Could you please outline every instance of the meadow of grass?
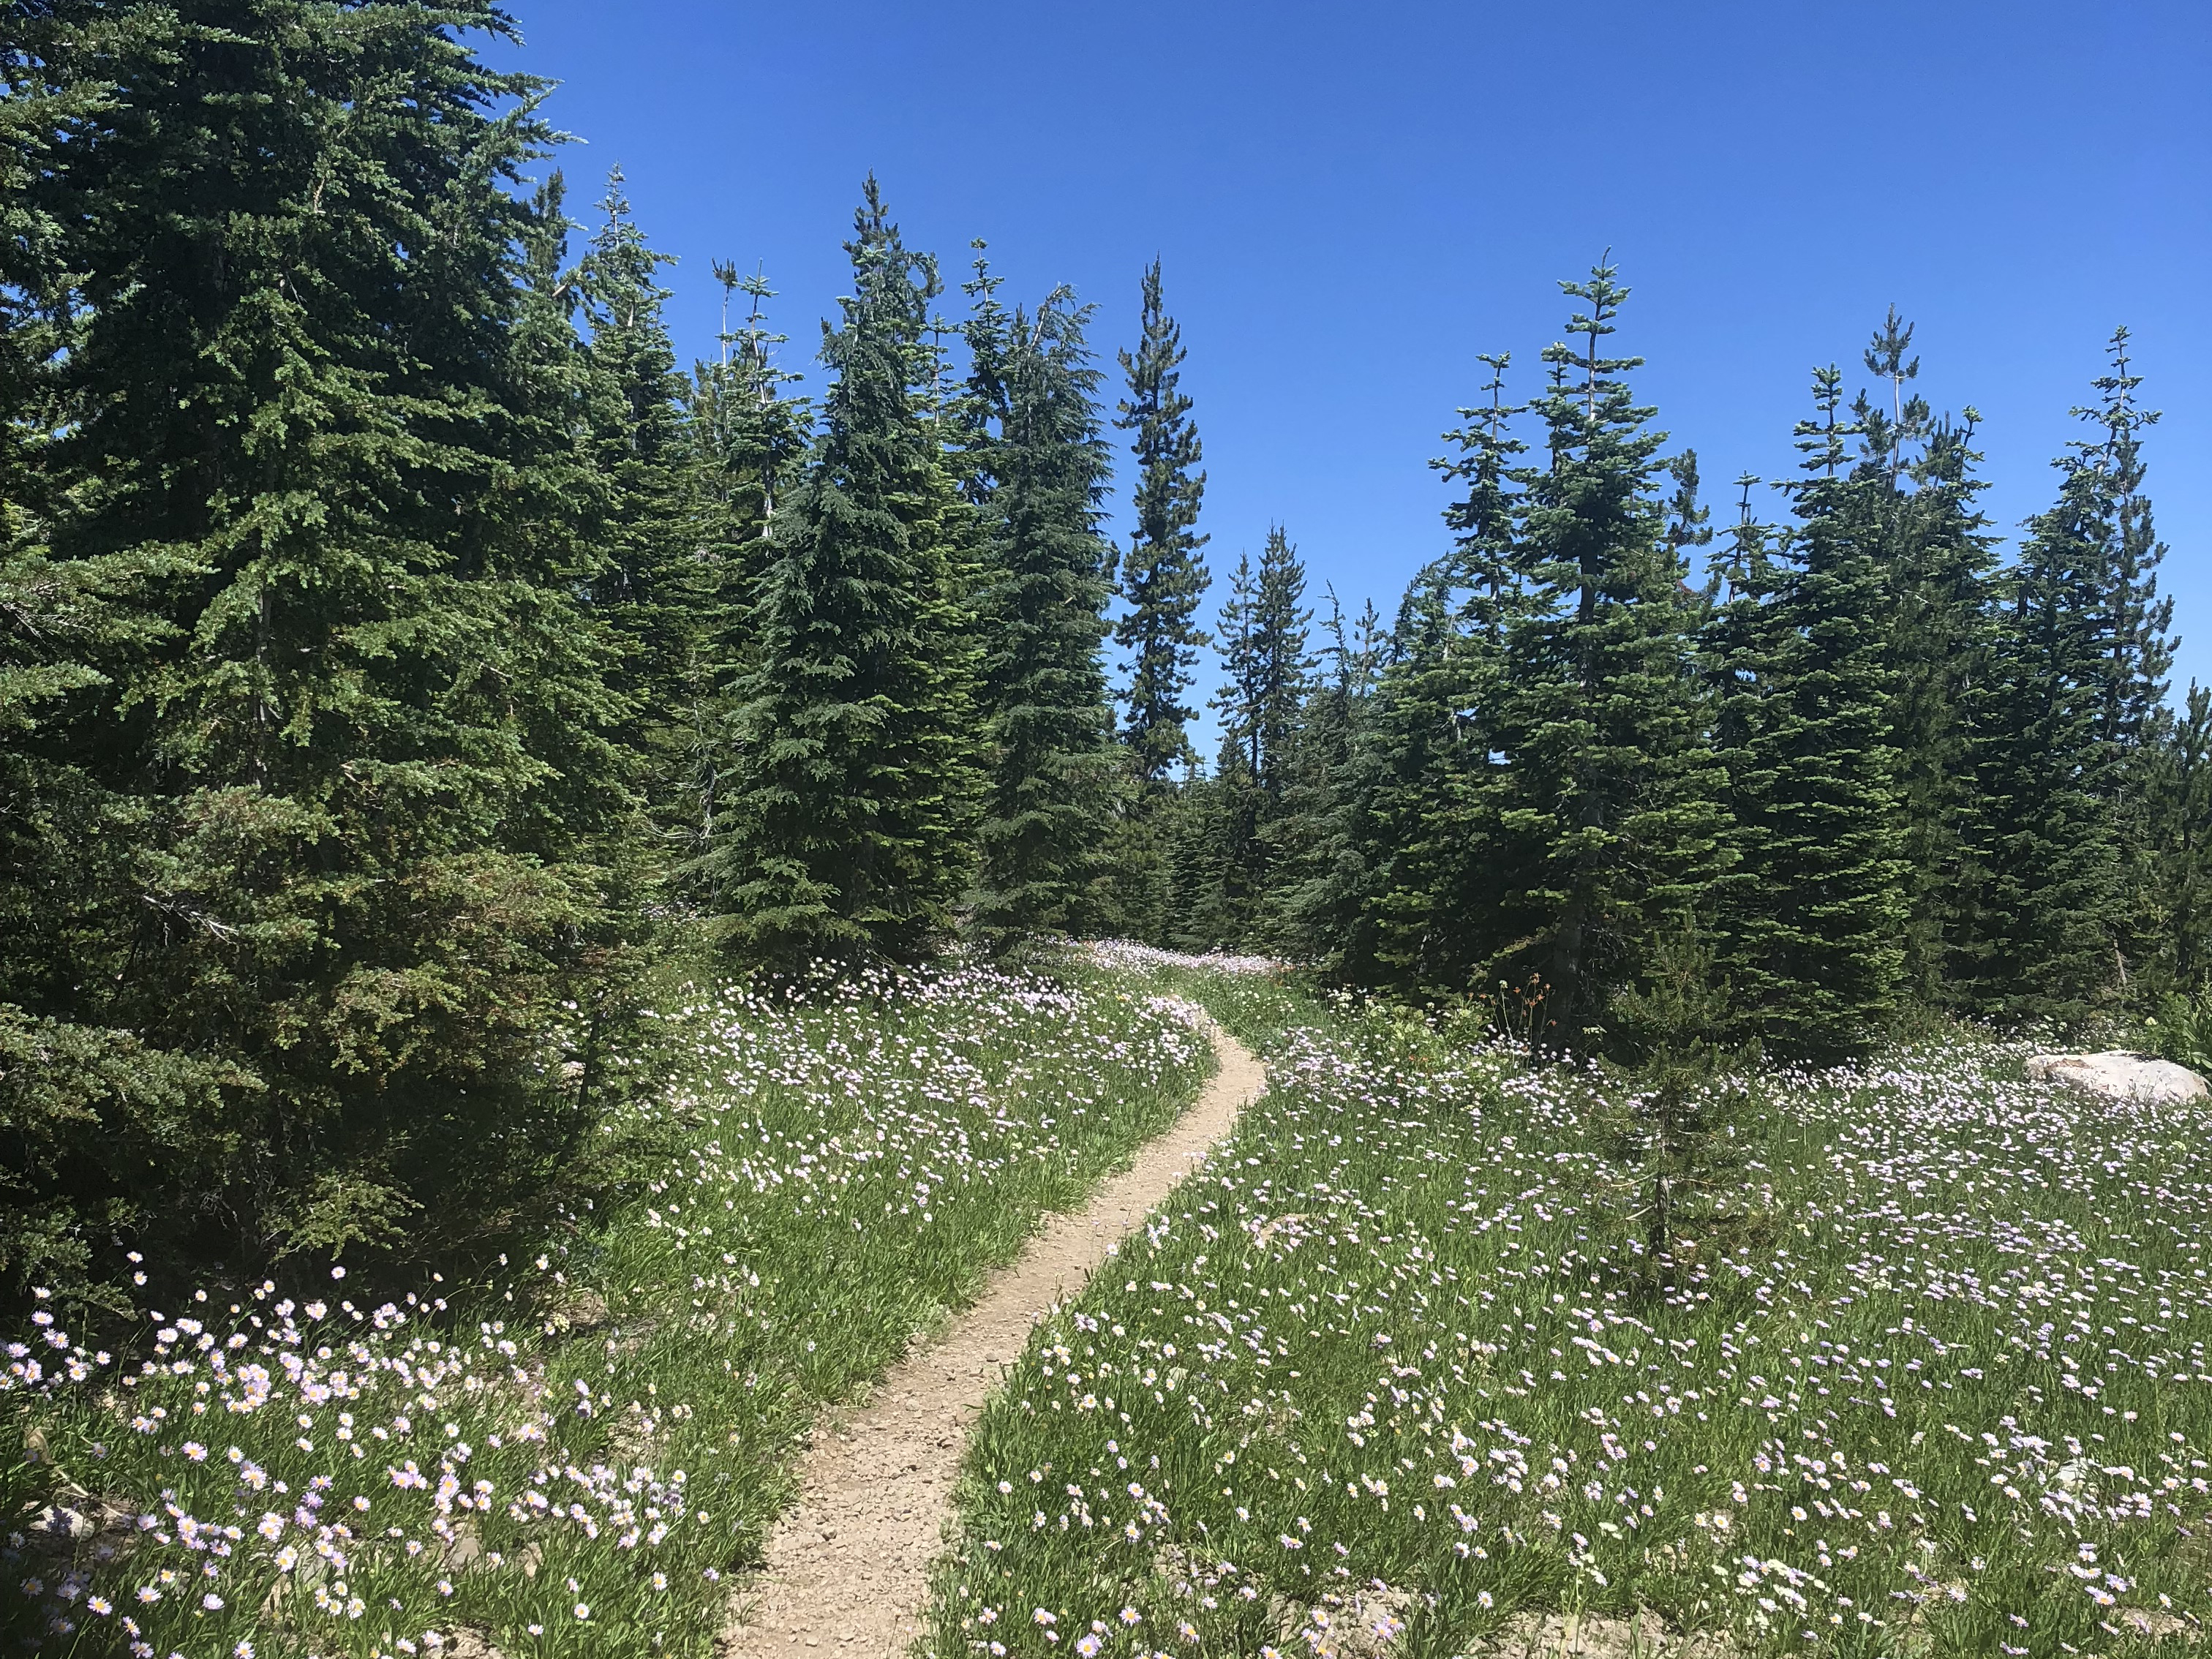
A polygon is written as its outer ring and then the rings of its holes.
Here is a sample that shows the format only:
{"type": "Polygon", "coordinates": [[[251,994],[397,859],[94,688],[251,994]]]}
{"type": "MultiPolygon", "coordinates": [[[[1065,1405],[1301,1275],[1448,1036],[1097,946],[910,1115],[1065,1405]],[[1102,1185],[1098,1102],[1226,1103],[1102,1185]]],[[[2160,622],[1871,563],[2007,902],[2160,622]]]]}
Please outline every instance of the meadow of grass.
{"type": "Polygon", "coordinates": [[[1212,1063],[1204,1036],[1127,985],[1080,965],[1049,979],[975,969],[766,994],[731,988],[670,1007],[662,1017],[688,1056],[677,1086],[609,1130],[657,1148],[633,1202],[579,1224],[492,1284],[352,1300],[342,1275],[310,1285],[215,1287],[144,1309],[143,1340],[96,1348],[49,1312],[10,1345],[0,1386],[1,1638],[21,1651],[157,1656],[395,1655],[708,1653],[728,1617],[731,1570],[756,1559],[764,1528],[787,1497],[792,1453],[823,1402],[850,1393],[975,1291],[985,1269],[1012,1256],[1042,1210],[1066,1206],[1190,1102],[1212,1063]]]}
{"type": "Polygon", "coordinates": [[[962,1480],[959,1540],[938,1573],[929,1648],[942,1656],[1519,1653],[1542,1614],[1585,1615],[1622,1637],[1662,1626],[1716,1652],[2008,1655],[2196,1650],[2212,1609],[2212,1293],[2206,1262],[2208,1109],[2106,1104],[2022,1079],[2020,1049],[1960,1032],[1833,1071],[1772,1073],[1753,1085],[1741,1188],[1682,1237],[1671,1278],[1646,1259],[1633,1188],[1604,1155],[1623,1084],[1395,1012],[1313,1005],[1274,983],[1177,972],[1165,976],[1268,1054],[1273,1085],[1228,1148],[1040,1333],[978,1428],[962,1480]]]}

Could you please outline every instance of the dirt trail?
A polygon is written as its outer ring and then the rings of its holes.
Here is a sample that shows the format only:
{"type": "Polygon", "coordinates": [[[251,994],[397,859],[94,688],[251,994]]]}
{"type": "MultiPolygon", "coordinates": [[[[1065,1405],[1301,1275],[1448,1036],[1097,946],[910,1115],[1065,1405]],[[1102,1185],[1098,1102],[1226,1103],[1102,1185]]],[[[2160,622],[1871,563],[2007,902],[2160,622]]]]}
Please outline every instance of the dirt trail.
{"type": "Polygon", "coordinates": [[[1219,1069],[1196,1103],[1166,1132],[1140,1148],[1130,1170],[1105,1182],[1083,1211],[1050,1217],[1016,1262],[992,1274],[981,1297],[943,1340],[898,1363],[863,1408],[846,1420],[827,1419],[799,1466],[800,1496],[767,1540],[765,1571],[743,1590],[745,1618],[726,1634],[722,1652],[736,1659],[825,1649],[850,1659],[897,1659],[916,1635],[930,1567],[942,1547],[954,1480],[969,1431],[989,1393],[1024,1347],[1035,1323],[1054,1302],[1076,1292],[1118,1240],[1133,1231],[1265,1088],[1264,1070],[1255,1057],[1215,1027],[1211,1033],[1219,1069]]]}

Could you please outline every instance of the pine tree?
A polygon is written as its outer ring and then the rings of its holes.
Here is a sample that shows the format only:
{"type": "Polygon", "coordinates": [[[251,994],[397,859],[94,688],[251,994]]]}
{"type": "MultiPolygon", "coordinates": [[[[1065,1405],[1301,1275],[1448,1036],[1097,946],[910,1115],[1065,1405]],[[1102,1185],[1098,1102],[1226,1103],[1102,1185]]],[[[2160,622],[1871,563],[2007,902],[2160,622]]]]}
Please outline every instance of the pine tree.
{"type": "Polygon", "coordinates": [[[2131,962],[2155,964],[2163,953],[2167,930],[2161,919],[2170,894],[2155,848],[2159,833],[2147,816],[2154,731],[2161,727],[2176,643],[2172,636],[2172,599],[2159,594],[2157,575],[2166,550],[2156,536],[2151,504],[2144,490],[2146,466],[2138,434],[2158,420],[2158,411],[2139,409],[2134,397],[2142,378],[2130,373],[2127,329],[2119,328],[2109,341],[2110,370],[2092,382],[2100,397],[2095,411],[2080,411],[2104,429],[2100,460],[2113,503],[2109,534],[2111,633],[2100,690],[2098,733],[2110,757],[2122,908],[2118,928],[2124,979],[2131,962]]]}
{"type": "Polygon", "coordinates": [[[805,478],[776,509],[771,553],[748,605],[756,639],[737,687],[728,836],[703,860],[701,875],[729,908],[717,930],[736,957],[789,968],[815,957],[915,959],[947,933],[971,868],[975,773],[974,657],[948,551],[959,544],[961,505],[925,411],[932,385],[923,333],[939,285],[933,262],[905,248],[871,177],[848,244],[854,293],[842,301],[842,327],[825,327],[822,358],[834,376],[805,478]]]}
{"type": "Polygon", "coordinates": [[[1128,608],[1115,626],[1115,642],[1133,653],[1124,735],[1134,775],[1147,791],[1156,788],[1176,765],[1188,768],[1194,758],[1186,730],[1195,712],[1186,705],[1193,669],[1209,637],[1194,623],[1211,579],[1199,553],[1208,538],[1195,532],[1206,481],[1200,439],[1189,416],[1194,403],[1180,391],[1180,368],[1185,357],[1178,324],[1164,311],[1160,263],[1156,258],[1143,277],[1141,337],[1138,350],[1119,354],[1130,395],[1119,404],[1115,426],[1134,434],[1130,450],[1139,466],[1131,548],[1120,562],[1120,594],[1128,608]]]}
{"type": "Polygon", "coordinates": [[[1985,486],[1974,474],[1976,412],[1968,407],[1962,422],[1934,419],[1925,400],[1906,390],[1917,375],[1920,360],[1910,355],[1914,330],[1892,306],[1862,357],[1866,368],[1887,384],[1886,399],[1860,395],[1852,408],[1864,458],[1854,477],[1854,500],[1867,527],[1859,533],[1880,567],[1885,587],[1888,719],[1905,870],[1901,990],[1924,1006],[1941,1006],[1954,999],[1954,981],[1971,970],[1961,954],[1972,933],[1978,880],[1972,850],[1978,839],[1975,748],[1989,676],[1988,619],[1994,544],[1975,501],[1985,486]]]}
{"type": "Polygon", "coordinates": [[[2160,413],[2138,408],[2134,395],[2142,378],[2130,372],[2129,331],[2122,326],[2108,342],[2111,371],[2092,383],[2100,395],[2097,410],[2075,411],[2102,428],[2105,436],[2099,459],[2112,501],[2111,529],[2112,629],[2100,702],[2099,736],[2124,752],[2140,745],[2156,710],[2165,703],[2176,646],[2171,634],[2173,599],[2159,593],[2157,575],[2167,550],[2156,536],[2150,499],[2142,492],[2147,472],[2137,434],[2157,422],[2160,413]]]}
{"type": "Polygon", "coordinates": [[[1823,1055],[1850,1051],[1890,1018],[1901,963],[1902,892],[1895,786],[1897,757],[1889,739],[1886,595],[1879,557],[1881,502],[1891,483],[1880,459],[1850,471],[1844,441],[1857,428],[1840,420],[1841,374],[1832,367],[1814,374],[1816,418],[1796,426],[1805,477],[1789,489],[1799,522],[1771,564],[1747,521],[1739,540],[1744,610],[1724,613],[1740,654],[1729,665],[1750,676],[1722,708],[1722,754],[1731,765],[1733,836],[1740,863],[1729,883],[1730,966],[1755,1035],[1784,1054],[1823,1055]]]}
{"type": "Polygon", "coordinates": [[[979,834],[981,863],[973,907],[974,932],[998,950],[1037,933],[1082,931],[1095,920],[1117,773],[1102,660],[1110,548],[1100,532],[1101,503],[1110,468],[1094,398],[1099,380],[1083,334],[1091,312],[1059,289],[1030,316],[1018,307],[1005,325],[989,307],[981,309],[971,333],[971,403],[980,431],[972,449],[984,531],[981,585],[975,601],[984,642],[981,682],[989,748],[987,798],[979,834]]]}
{"type": "Polygon", "coordinates": [[[1312,684],[1302,708],[1281,814],[1270,830],[1277,866],[1273,898],[1261,933],[1266,945],[1291,959],[1310,963],[1334,979],[1373,981],[1373,935],[1365,917],[1373,873],[1365,856],[1375,838],[1368,820],[1370,726],[1387,641],[1372,601],[1349,623],[1332,587],[1322,662],[1328,671],[1312,684]]]}
{"type": "Polygon", "coordinates": [[[1224,683],[1212,701],[1220,714],[1223,736],[1216,781],[1220,800],[1224,868],[1220,911],[1227,937],[1240,947],[1258,944],[1275,881],[1267,829],[1279,816],[1292,776],[1294,742],[1314,662],[1307,652],[1311,612],[1304,605],[1305,568],[1281,526],[1272,526],[1258,566],[1242,555],[1216,632],[1224,683]]]}
{"type": "Polygon", "coordinates": [[[2203,995],[2212,979],[2212,690],[2192,683],[2179,715],[2166,707],[2152,710],[2135,768],[2134,810],[2139,814],[2148,877],[2143,886],[2158,896],[2147,946],[2140,946],[2142,964],[2153,993],[2203,995]]]}
{"type": "Polygon", "coordinates": [[[721,845],[738,826],[727,810],[729,791],[741,773],[738,747],[738,687],[757,664],[752,606],[775,550],[770,534],[776,510],[804,463],[811,416],[804,399],[787,396],[784,388],[802,377],[775,364],[772,350],[786,338],[766,327],[762,305],[775,295],[760,273],[741,277],[732,263],[718,260],[714,271],[724,291],[718,358],[694,364],[684,422],[689,538],[696,568],[690,583],[690,655],[681,669],[670,724],[680,736],[684,762],[679,794],[665,830],[680,854],[674,880],[716,915],[728,908],[714,888],[721,845]],[[740,291],[749,298],[749,313],[733,329],[728,308],[740,291]]]}
{"type": "Polygon", "coordinates": [[[1523,447],[1506,429],[1516,410],[1503,403],[1508,356],[1486,356],[1487,404],[1459,410],[1465,425],[1444,435],[1461,453],[1431,466],[1467,490],[1443,512],[1455,536],[1453,553],[1421,572],[1407,592],[1376,696],[1365,769],[1370,880],[1367,919],[1378,969],[1409,988],[1455,994],[1486,981],[1498,952],[1515,940],[1508,897],[1516,878],[1507,862],[1518,843],[1502,834],[1504,746],[1509,740],[1506,639],[1525,619],[1511,468],[1523,447]]]}
{"type": "Polygon", "coordinates": [[[1978,994],[1986,1010],[2013,1019],[2044,1018],[2076,1026],[2110,1004],[2120,990],[2123,911],[2116,803],[2119,750],[2103,736],[2124,598],[2115,581],[2121,495],[2104,443],[2078,441],[2054,464],[2062,475],[2057,502],[2033,520],[2017,567],[2006,573],[1997,643],[1996,698],[1999,711],[1987,750],[1988,882],[1978,994]]]}
{"type": "Polygon", "coordinates": [[[106,597],[79,610],[82,676],[30,737],[46,802],[97,803],[106,870],[49,893],[51,958],[28,963],[11,943],[1,998],[40,1031],[91,1033],[66,1090],[76,1120],[32,1159],[58,1253],[125,1232],[169,1261],[377,1249],[431,1253],[525,1213],[585,1123],[580,1101],[543,1083],[544,1046],[568,999],[589,1001],[580,946],[602,935],[593,872],[579,861],[626,817],[603,647],[571,597],[591,558],[550,504],[574,459],[525,331],[524,249],[544,239],[538,211],[512,187],[553,135],[530,111],[542,84],[484,68],[463,38],[511,32],[490,7],[362,4],[337,16],[302,0],[204,0],[120,20],[85,3],[41,8],[19,40],[59,84],[91,90],[28,191],[77,286],[40,296],[66,323],[67,354],[47,361],[50,433],[35,462],[58,592],[106,597]]]}
{"type": "Polygon", "coordinates": [[[1453,562],[1444,560],[1420,573],[1405,597],[1376,691],[1366,760],[1368,844],[1364,854],[1374,873],[1363,920],[1371,933],[1376,972],[1407,989],[1436,994],[1463,991],[1477,981],[1498,938],[1497,902],[1505,884],[1492,790],[1487,790],[1502,670],[1503,649],[1482,628],[1467,629],[1453,562]]]}
{"type": "Polygon", "coordinates": [[[1623,378],[1643,360],[1600,355],[1627,293],[1602,263],[1586,283],[1562,283],[1563,291],[1589,306],[1568,323],[1581,344],[1546,347],[1552,383],[1537,406],[1547,429],[1546,464],[1517,471],[1525,507],[1516,559],[1528,612],[1510,633],[1507,764],[1512,774],[1507,816],[1533,879],[1524,896],[1532,913],[1517,965],[1541,973],[1555,989],[1570,1029],[1596,1026],[1614,988],[1634,980],[1650,925],[1691,904],[1718,859],[1717,783],[1705,758],[1686,627],[1692,615],[1681,560],[1666,539],[1664,507],[1653,495],[1662,438],[1623,378]]]}
{"type": "Polygon", "coordinates": [[[663,314],[669,292],[659,285],[657,272],[674,258],[653,250],[633,218],[619,167],[611,170],[599,208],[601,221],[576,269],[563,278],[586,331],[586,416],[591,459],[605,501],[593,535],[605,564],[592,586],[592,601],[621,652],[613,679],[631,703],[632,719],[623,737],[634,755],[638,783],[664,829],[687,818],[685,734],[676,720],[702,650],[701,624],[711,617],[712,592],[692,540],[691,467],[681,404],[685,389],[663,314]]]}

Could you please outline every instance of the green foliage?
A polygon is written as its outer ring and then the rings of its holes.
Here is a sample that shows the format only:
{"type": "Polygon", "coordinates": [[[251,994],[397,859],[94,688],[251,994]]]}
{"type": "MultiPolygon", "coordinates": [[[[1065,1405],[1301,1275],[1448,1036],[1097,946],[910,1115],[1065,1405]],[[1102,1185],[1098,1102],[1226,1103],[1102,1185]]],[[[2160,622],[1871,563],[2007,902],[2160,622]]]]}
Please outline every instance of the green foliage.
{"type": "Polygon", "coordinates": [[[1729,963],[1753,1033],[1783,1053],[1818,1054],[1846,1051],[1886,1024],[1893,1009],[1905,917],[1895,786],[1897,756],[1890,738],[1876,495],[1889,486],[1876,467],[1845,471],[1844,438],[1855,428],[1839,421],[1840,376],[1833,368],[1815,373],[1816,418],[1797,428],[1807,477],[1791,488],[1799,524],[1774,547],[1746,513],[1728,570],[1731,591],[1712,622],[1735,868],[1723,887],[1729,963]]]}
{"type": "Polygon", "coordinates": [[[1180,368],[1186,356],[1177,323],[1164,311],[1160,263],[1156,258],[1142,280],[1140,339],[1137,352],[1119,354],[1129,394],[1119,404],[1115,425],[1133,434],[1130,448],[1139,471],[1133,493],[1133,544],[1120,562],[1120,593],[1127,608],[1113,628],[1115,643],[1132,652],[1124,735],[1134,776],[1153,792],[1177,765],[1188,770],[1196,760],[1186,728],[1194,712],[1186,705],[1193,668],[1209,637],[1194,622],[1211,578],[1199,554],[1208,538],[1195,532],[1206,477],[1198,467],[1203,451],[1190,414],[1194,402],[1180,390],[1180,368]]]}
{"type": "Polygon", "coordinates": [[[1981,823],[1978,749],[1990,712],[1993,552],[1986,520],[1974,503],[1985,485],[1974,476],[1976,412],[1969,406],[1961,424],[1934,418],[1925,401],[1905,389],[1917,376],[1918,358],[1907,358],[1914,331],[1892,307],[1862,358],[1868,370],[1888,384],[1887,408],[1862,392],[1853,404],[1853,428],[1862,434],[1862,461],[1852,475],[1865,546],[1881,572],[1884,611],[1875,619],[1885,641],[1886,715],[1893,751],[1904,904],[1900,991],[1917,1002],[1935,1006],[1960,999],[1972,975],[1981,823]]]}
{"type": "Polygon", "coordinates": [[[1220,940],[1246,945],[1267,939],[1279,879],[1273,833],[1292,783],[1314,660],[1308,649],[1312,612],[1304,604],[1306,568],[1281,526],[1271,526],[1259,564],[1241,555],[1216,632],[1224,681],[1212,701],[1220,717],[1222,739],[1206,831],[1212,838],[1218,885],[1206,896],[1205,911],[1220,940]]]}
{"type": "Polygon", "coordinates": [[[2045,1018],[2078,1026],[2115,1002],[2123,970],[2121,866],[2115,799],[2120,785],[2120,754],[2102,732],[2108,714],[2110,653],[2118,632],[2116,562],[2121,505],[2106,445],[2081,441],[2056,464],[2062,476],[2058,502],[2034,519],[2018,566],[2005,574],[1996,668],[1997,708],[1985,753],[1989,882],[1984,924],[1984,964],[1976,988],[1984,1006],[2013,1018],[2045,1018]]]}
{"type": "Polygon", "coordinates": [[[952,903],[967,884],[976,793],[975,657],[955,567],[964,512],[924,410],[934,379],[922,337],[939,285],[933,261],[906,250],[870,179],[850,243],[855,293],[842,301],[843,326],[825,331],[822,356],[836,377],[824,402],[823,427],[800,483],[776,512],[772,549],[747,609],[755,640],[735,686],[726,831],[700,862],[699,876],[725,908],[717,928],[733,959],[791,968],[818,957],[916,959],[950,933],[952,903]]]}
{"type": "Polygon", "coordinates": [[[2212,1068],[2212,982],[2205,982],[2191,990],[2169,992],[2160,1001],[2156,1013],[2144,1022],[2152,1049],[2161,1057],[2203,1072],[2212,1068]]]}
{"type": "Polygon", "coordinates": [[[1365,755],[1369,809],[1363,823],[1364,861],[1372,873],[1362,920],[1372,930],[1376,970],[1406,989],[1431,993],[1482,982],[1500,953],[1510,955],[1522,944],[1498,898],[1528,873],[1510,861],[1528,855],[1523,840],[1505,831],[1510,721],[1506,641],[1529,620],[1516,564],[1521,503],[1510,488],[1510,471],[1523,447],[1505,428],[1516,410],[1503,403],[1507,355],[1480,358],[1492,369],[1486,405],[1460,410],[1468,424],[1445,436],[1461,450],[1457,459],[1431,463],[1448,480],[1464,481],[1468,493],[1445,508],[1446,524],[1457,533],[1454,554],[1422,572],[1407,594],[1379,681],[1365,755]]]}
{"type": "Polygon", "coordinates": [[[118,1270],[108,1246],[126,1233],[167,1273],[185,1258],[246,1264],[300,1252],[430,1255],[544,1215],[590,1114],[577,1089],[556,1086],[568,1004],[586,1006],[611,947],[592,856],[629,814],[606,645],[573,597],[596,566],[563,494],[577,465],[550,369],[529,330],[525,251],[546,239],[545,210],[511,189],[553,135],[531,111],[541,83],[485,69],[463,40],[508,33],[491,8],[363,4],[343,14],[300,0],[237,0],[164,10],[60,4],[19,19],[15,72],[52,92],[60,143],[11,153],[34,236],[22,315],[11,316],[9,507],[8,838],[0,1000],[8,1012],[7,1179],[35,1197],[9,1206],[8,1272],[82,1289],[118,1270]]]}
{"type": "Polygon", "coordinates": [[[2147,868],[2138,890],[2154,896],[2151,927],[2142,964],[2152,985],[2192,985],[2212,969],[2212,690],[2192,684],[2179,716],[2166,708],[2155,711],[2144,744],[2129,768],[2130,802],[2137,816],[2139,857],[2147,868]]]}
{"type": "Polygon", "coordinates": [[[1723,865],[1717,779],[1701,738],[1702,714],[1690,665],[1692,611],[1680,554],[1667,538],[1665,509],[1653,495],[1662,441],[1624,376],[1643,361],[1601,355],[1627,293],[1603,264],[1585,282],[1561,287],[1589,306],[1567,324],[1580,344],[1547,347],[1551,385],[1535,406],[1547,430],[1543,464],[1518,470],[1523,532],[1515,555],[1522,615],[1505,629],[1509,662],[1503,740],[1509,780],[1500,823],[1522,849],[1512,866],[1528,871],[1528,885],[1506,896],[1514,965],[1538,969],[1560,991],[1567,1019],[1599,1021],[1613,988],[1635,977],[1646,928],[1692,899],[1723,865]]]}
{"type": "MultiPolygon", "coordinates": [[[[969,386],[969,491],[981,517],[982,551],[975,605],[983,646],[980,678],[988,741],[985,805],[977,835],[981,860],[970,924],[977,937],[1000,951],[1036,933],[1081,931],[1099,914],[1097,885],[1107,869],[1103,845],[1120,777],[1101,656],[1111,549],[1098,530],[1109,461],[1094,398],[1099,380],[1083,334],[1090,313],[1057,289],[1030,316],[1018,307],[1010,319],[988,303],[968,330],[975,369],[969,386]]],[[[988,300],[994,284],[979,259],[975,289],[988,300]]]]}
{"type": "Polygon", "coordinates": [[[1672,924],[1653,944],[1643,981],[1615,994],[1613,1012],[1618,1055],[1630,1068],[1632,1087],[1618,1101],[1609,1151],[1631,1177],[1644,1232],[1645,1267],[1670,1289],[1677,1278],[1675,1240],[1684,1227],[1699,1230],[1740,1186],[1750,1146],[1746,1081],[1758,1065],[1758,1049],[1732,1041],[1741,1023],[1731,987],[1719,978],[1715,949],[1691,922],[1672,924]]]}

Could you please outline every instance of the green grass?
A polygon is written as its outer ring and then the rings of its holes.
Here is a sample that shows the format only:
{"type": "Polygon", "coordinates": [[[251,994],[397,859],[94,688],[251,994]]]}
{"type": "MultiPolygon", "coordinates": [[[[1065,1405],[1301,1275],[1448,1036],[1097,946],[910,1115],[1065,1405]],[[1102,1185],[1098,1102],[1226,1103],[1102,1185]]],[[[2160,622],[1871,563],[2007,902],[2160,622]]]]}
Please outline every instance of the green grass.
{"type": "Polygon", "coordinates": [[[1278,986],[1170,975],[1269,1053],[1274,1085],[1229,1149],[1039,1335],[981,1422],[963,1476],[958,1543],[939,1572],[927,1649],[939,1655],[1480,1653],[1539,1613],[1649,1613],[1746,1652],[1987,1655],[2196,1650],[2212,1565],[2212,1288],[2206,1278],[2208,1111],[2105,1106],[2021,1080],[2018,1052],[1963,1035],[1828,1073],[1777,1073],[1758,1085],[1745,1188],[1686,1249],[1697,1265],[1672,1293],[1645,1270],[1630,1194],[1598,1150],[1606,1082],[1447,1039],[1405,1015],[1304,1005],[1278,986]]]}
{"type": "Polygon", "coordinates": [[[204,1291],[186,1304],[151,1309],[140,1349],[93,1353],[49,1323],[12,1347],[0,1398],[0,1493],[9,1504],[0,1641],[27,1653],[421,1655],[487,1638],[506,1656],[708,1652],[728,1613],[730,1572],[756,1559],[766,1526],[788,1497],[793,1449],[823,1402],[848,1395],[975,1291],[986,1268],[1012,1257],[1042,1211],[1069,1206],[1188,1103],[1212,1065],[1204,1041],[1122,983],[1077,967],[1051,980],[975,970],[775,997],[730,990],[665,1013],[688,1056],[678,1086],[609,1128],[611,1139],[659,1148],[634,1176],[637,1200],[580,1224],[489,1287],[430,1285],[372,1308],[348,1299],[345,1283],[204,1291]],[[74,1541],[34,1529],[32,1511],[57,1495],[101,1529],[74,1541]]]}

